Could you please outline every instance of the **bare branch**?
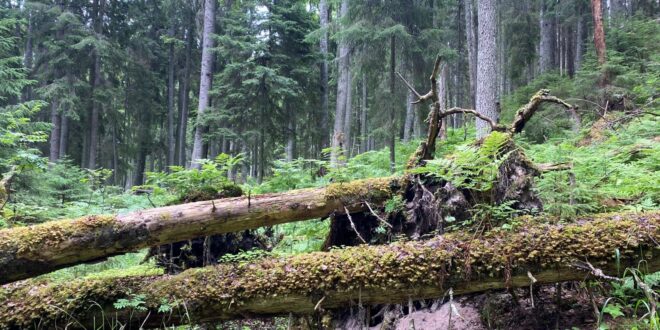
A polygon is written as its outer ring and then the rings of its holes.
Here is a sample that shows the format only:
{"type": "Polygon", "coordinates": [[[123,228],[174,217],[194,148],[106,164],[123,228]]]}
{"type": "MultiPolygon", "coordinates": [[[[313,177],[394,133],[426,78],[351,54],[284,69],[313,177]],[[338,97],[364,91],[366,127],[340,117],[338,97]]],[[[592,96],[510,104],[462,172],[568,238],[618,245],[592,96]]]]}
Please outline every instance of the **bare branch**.
{"type": "Polygon", "coordinates": [[[554,96],[550,95],[550,90],[546,89],[541,89],[531,98],[529,102],[518,110],[509,129],[511,133],[517,133],[521,132],[525,124],[540,107],[541,104],[546,102],[558,104],[568,109],[574,108],[573,106],[562,100],[554,96]]]}
{"type": "Polygon", "coordinates": [[[439,119],[441,119],[450,115],[459,113],[470,114],[474,115],[476,117],[485,121],[490,125],[492,130],[500,130],[500,128],[493,120],[486,116],[472,109],[466,109],[455,107],[441,113],[439,119]]]}
{"type": "Polygon", "coordinates": [[[419,94],[409,82],[398,72],[395,73],[398,75],[398,76],[408,88],[411,91],[417,96],[418,100],[412,103],[419,103],[420,100],[423,96],[419,94]]]}

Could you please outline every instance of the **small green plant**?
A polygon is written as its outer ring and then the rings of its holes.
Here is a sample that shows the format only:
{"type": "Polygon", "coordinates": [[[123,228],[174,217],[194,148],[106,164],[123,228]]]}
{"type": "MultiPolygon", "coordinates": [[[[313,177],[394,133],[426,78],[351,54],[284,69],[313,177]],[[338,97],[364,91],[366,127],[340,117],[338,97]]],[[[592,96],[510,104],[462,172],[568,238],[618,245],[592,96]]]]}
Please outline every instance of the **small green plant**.
{"type": "Polygon", "coordinates": [[[267,257],[273,255],[270,252],[262,250],[254,249],[252,250],[244,251],[234,254],[226,254],[219,258],[218,263],[237,263],[241,264],[253,261],[267,257]]]}
{"type": "Polygon", "coordinates": [[[390,214],[399,212],[405,209],[405,204],[402,196],[398,195],[395,195],[389,199],[385,202],[384,207],[385,212],[390,214]]]}

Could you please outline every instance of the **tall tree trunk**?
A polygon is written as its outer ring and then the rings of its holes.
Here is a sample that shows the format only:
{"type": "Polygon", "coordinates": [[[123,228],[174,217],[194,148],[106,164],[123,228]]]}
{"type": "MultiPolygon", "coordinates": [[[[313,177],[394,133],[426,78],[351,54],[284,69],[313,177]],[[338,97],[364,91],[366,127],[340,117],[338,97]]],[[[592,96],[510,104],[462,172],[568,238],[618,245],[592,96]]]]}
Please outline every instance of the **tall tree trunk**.
{"type": "MultiPolygon", "coordinates": [[[[346,38],[340,38],[338,48],[338,76],[337,83],[336,106],[333,134],[331,148],[331,165],[336,166],[339,164],[339,156],[343,151],[345,142],[344,135],[344,125],[346,107],[347,93],[346,87],[348,86],[349,72],[349,67],[350,63],[349,56],[350,49],[346,38]]],[[[340,21],[346,19],[349,8],[349,0],[342,0],[340,11],[340,21]]]]}
{"type": "MultiPolygon", "coordinates": [[[[396,136],[397,132],[395,118],[396,120],[394,102],[390,102],[389,117],[389,150],[390,172],[394,174],[396,167],[395,148],[396,144],[396,136]]],[[[396,91],[395,88],[395,81],[396,59],[396,39],[393,34],[390,38],[390,97],[394,97],[396,91]]]]}
{"type": "Polygon", "coordinates": [[[414,135],[414,131],[415,109],[414,105],[411,103],[415,101],[415,96],[412,91],[409,90],[407,93],[406,102],[406,113],[404,126],[404,130],[403,141],[408,143],[414,135]]]}
{"type": "MultiPolygon", "coordinates": [[[[24,67],[28,73],[28,77],[31,77],[32,68],[33,64],[33,34],[34,26],[32,10],[28,9],[27,17],[28,17],[26,36],[26,40],[24,58],[24,67]]],[[[22,95],[22,102],[32,100],[32,85],[26,86],[22,95]]]]}
{"type": "MultiPolygon", "coordinates": [[[[496,52],[496,5],[495,1],[478,1],[478,57],[476,101],[476,111],[496,122],[498,121],[497,103],[496,52]]],[[[477,138],[479,139],[490,133],[490,127],[486,121],[476,118],[477,138]]]]}
{"type": "Polygon", "coordinates": [[[344,154],[347,159],[351,157],[352,139],[351,133],[353,112],[352,97],[353,99],[352,75],[349,68],[347,71],[346,92],[346,106],[344,112],[344,121],[343,125],[344,137],[344,154]]]}
{"type": "Polygon", "coordinates": [[[555,35],[554,14],[549,14],[552,10],[551,6],[552,0],[542,0],[540,15],[540,32],[539,55],[539,73],[543,73],[553,69],[554,67],[555,51],[555,35]]]}
{"type": "Polygon", "coordinates": [[[52,99],[50,102],[50,112],[52,128],[50,136],[50,140],[49,161],[55,163],[59,158],[60,136],[61,121],[58,107],[58,103],[56,99],[52,99]]]}
{"type": "Polygon", "coordinates": [[[190,85],[192,50],[194,40],[193,33],[193,28],[191,24],[187,31],[186,38],[186,48],[184,69],[183,76],[183,85],[180,86],[181,92],[180,99],[181,97],[181,107],[179,120],[178,143],[179,148],[178,153],[179,158],[178,163],[181,166],[186,166],[187,155],[186,152],[186,142],[189,106],[190,85]]]}
{"type": "Polygon", "coordinates": [[[61,114],[61,125],[60,129],[59,150],[59,159],[65,158],[67,154],[68,143],[69,123],[69,117],[67,114],[68,110],[64,110],[61,114]]]}
{"type": "Polygon", "coordinates": [[[203,158],[203,134],[204,130],[203,119],[204,112],[209,105],[210,97],[209,93],[211,85],[212,77],[213,54],[212,49],[214,44],[213,39],[215,20],[215,14],[216,0],[205,0],[202,53],[200,81],[199,103],[197,117],[197,123],[195,130],[192,154],[190,168],[200,169],[201,167],[199,160],[203,158]]]}
{"type": "Polygon", "coordinates": [[[321,99],[321,134],[320,148],[323,149],[330,145],[329,126],[329,99],[328,76],[328,44],[329,10],[327,0],[320,0],[319,4],[320,26],[322,30],[322,33],[320,41],[320,50],[322,58],[320,65],[320,77],[321,99]]]}
{"type": "Polygon", "coordinates": [[[602,0],[591,0],[592,12],[594,28],[594,43],[598,61],[599,64],[602,65],[606,62],[606,49],[604,29],[603,25],[602,10],[602,0]]]}
{"type": "Polygon", "coordinates": [[[297,140],[296,133],[296,119],[294,111],[291,106],[287,104],[288,121],[286,134],[287,138],[286,155],[286,160],[289,162],[293,161],[296,157],[296,138],[297,140]]]}
{"type": "MultiPolygon", "coordinates": [[[[92,97],[92,107],[90,117],[89,153],[88,168],[92,169],[96,169],[96,165],[98,150],[99,120],[101,104],[98,100],[99,95],[98,91],[101,86],[101,59],[99,51],[96,47],[93,51],[93,74],[92,97]]],[[[98,39],[102,34],[102,29],[105,1],[106,0],[94,0],[95,15],[94,20],[94,30],[98,39]]]]}
{"type": "Polygon", "coordinates": [[[574,62],[573,66],[575,71],[578,71],[581,67],[584,50],[584,33],[585,29],[584,24],[585,17],[584,12],[584,7],[581,2],[577,2],[576,7],[577,16],[576,21],[575,43],[574,62]]]}
{"type": "MultiPolygon", "coordinates": [[[[168,103],[167,126],[167,166],[175,165],[175,155],[176,149],[175,136],[175,103],[174,105],[175,97],[175,54],[174,45],[171,41],[168,51],[168,78],[167,93],[168,103]]],[[[168,34],[169,38],[174,38],[174,23],[170,23],[172,24],[169,29],[168,34]]],[[[170,18],[174,21],[174,17],[170,18]]]]}
{"type": "Polygon", "coordinates": [[[368,147],[368,143],[367,120],[368,118],[367,81],[366,73],[363,72],[361,76],[361,92],[362,90],[361,105],[360,132],[360,152],[363,153],[369,150],[368,147]]]}
{"type": "Polygon", "coordinates": [[[476,95],[477,73],[477,69],[478,65],[477,62],[478,42],[475,33],[475,23],[473,3],[474,0],[464,0],[465,8],[465,20],[466,28],[465,32],[467,41],[468,61],[469,77],[470,103],[474,109],[476,106],[476,95]]]}

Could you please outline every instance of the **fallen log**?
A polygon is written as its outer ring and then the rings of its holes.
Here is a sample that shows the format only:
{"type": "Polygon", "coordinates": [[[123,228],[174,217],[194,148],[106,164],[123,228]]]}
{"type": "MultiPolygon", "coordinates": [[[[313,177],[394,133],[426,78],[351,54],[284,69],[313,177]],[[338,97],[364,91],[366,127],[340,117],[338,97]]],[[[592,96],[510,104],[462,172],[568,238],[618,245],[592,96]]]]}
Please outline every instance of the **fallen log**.
{"type": "Polygon", "coordinates": [[[38,225],[0,230],[0,284],[6,283],[35,276],[80,263],[91,262],[115,255],[153,246],[204,236],[226,233],[327,216],[334,213],[367,211],[366,201],[376,205],[389,198],[392,192],[391,185],[395,181],[391,178],[376,178],[343,183],[336,183],[324,188],[304,189],[274,194],[221,199],[157,208],[120,215],[100,216],[89,216],[73,220],[54,221],[38,225]]]}
{"type": "Polygon", "coordinates": [[[471,233],[457,232],[422,241],[397,242],[390,245],[353,247],[282,258],[269,258],[237,264],[223,264],[160,277],[138,277],[83,279],[60,283],[31,280],[6,285],[0,288],[0,329],[18,329],[38,324],[43,328],[76,328],[84,326],[97,328],[102,324],[121,324],[147,327],[206,322],[250,317],[297,314],[311,314],[316,311],[341,307],[360,302],[364,304],[399,303],[413,299],[440,298],[451,288],[455,295],[504,288],[530,286],[530,275],[536,279],[535,285],[582,279],[603,274],[617,276],[628,266],[637,266],[651,272],[660,270],[660,211],[646,213],[629,213],[594,215],[571,224],[538,224],[542,219],[529,217],[521,219],[512,231],[497,229],[476,237],[471,233]],[[113,304],[124,298],[122,305],[113,304]],[[580,269],[577,265],[590,265],[580,269]],[[619,259],[615,258],[617,248],[619,259]]]}

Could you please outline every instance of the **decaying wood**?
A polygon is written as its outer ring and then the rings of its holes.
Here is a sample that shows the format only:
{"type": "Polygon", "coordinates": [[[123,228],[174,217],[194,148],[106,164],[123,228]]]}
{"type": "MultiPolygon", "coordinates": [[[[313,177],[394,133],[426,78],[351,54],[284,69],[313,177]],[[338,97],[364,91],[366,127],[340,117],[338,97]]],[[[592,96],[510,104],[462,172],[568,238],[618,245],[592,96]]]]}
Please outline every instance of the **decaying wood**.
{"type": "Polygon", "coordinates": [[[343,213],[346,208],[352,212],[369,211],[365,201],[378,204],[390,197],[392,178],[379,178],[332,184],[324,188],[305,189],[273,194],[221,199],[157,208],[120,215],[104,216],[90,216],[74,220],[54,221],[38,225],[0,230],[0,284],[27,278],[76,264],[95,261],[110,256],[137,250],[141,248],[169,243],[216,234],[235,232],[267,226],[322,217],[335,213],[343,213]]]}
{"type": "Polygon", "coordinates": [[[124,324],[158,326],[276,315],[311,314],[318,309],[327,310],[359,302],[363,304],[404,303],[411,299],[442,298],[450,288],[455,295],[494,289],[530,286],[530,274],[536,281],[535,285],[586,279],[594,273],[617,277],[617,261],[621,271],[629,266],[638,266],[641,259],[647,260],[640,266],[651,272],[660,270],[660,211],[648,213],[630,213],[595,215],[572,224],[540,224],[541,218],[526,218],[512,231],[495,230],[476,237],[471,233],[454,233],[422,241],[410,241],[378,246],[362,246],[281,258],[269,258],[238,264],[225,264],[187,271],[174,276],[80,279],[68,282],[48,283],[34,279],[0,287],[0,329],[18,329],[38,324],[43,328],[75,328],[119,321],[124,324]],[[115,309],[113,305],[118,299],[139,300],[139,308],[115,309]],[[615,249],[620,251],[619,259],[615,260],[615,249]],[[594,268],[576,267],[588,263],[594,268]]]}

